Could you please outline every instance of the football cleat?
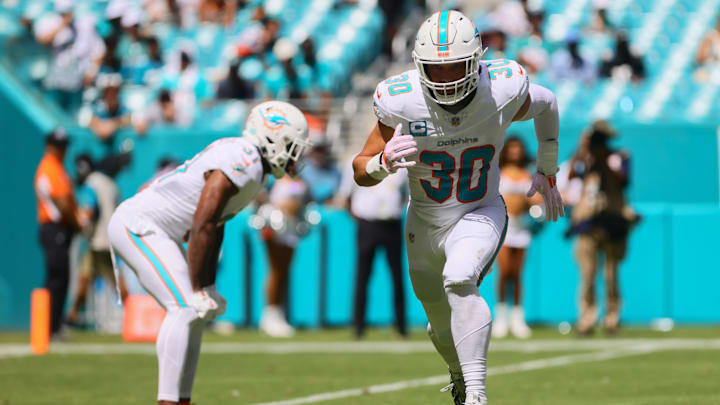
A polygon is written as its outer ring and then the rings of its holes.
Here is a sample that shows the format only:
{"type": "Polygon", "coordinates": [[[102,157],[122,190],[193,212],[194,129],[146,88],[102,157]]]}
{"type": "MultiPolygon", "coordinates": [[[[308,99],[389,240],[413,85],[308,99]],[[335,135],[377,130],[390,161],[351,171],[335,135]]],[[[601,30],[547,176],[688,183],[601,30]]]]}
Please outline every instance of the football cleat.
{"type": "Polygon", "coordinates": [[[471,392],[467,394],[467,397],[464,403],[464,405],[488,405],[488,402],[486,398],[479,392],[471,392]]]}
{"type": "Polygon", "coordinates": [[[455,377],[450,372],[451,379],[451,383],[447,386],[441,389],[440,392],[445,392],[450,391],[455,405],[464,405],[466,397],[465,392],[465,386],[463,376],[455,377]]]}

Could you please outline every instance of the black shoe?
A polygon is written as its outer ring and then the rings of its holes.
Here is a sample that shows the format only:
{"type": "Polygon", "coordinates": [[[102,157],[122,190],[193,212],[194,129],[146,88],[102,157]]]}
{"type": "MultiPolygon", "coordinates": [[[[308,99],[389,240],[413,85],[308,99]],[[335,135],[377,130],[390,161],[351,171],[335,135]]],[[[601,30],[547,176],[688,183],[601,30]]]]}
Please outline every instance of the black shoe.
{"type": "Polygon", "coordinates": [[[464,380],[462,376],[458,377],[453,377],[453,373],[450,373],[451,379],[451,383],[447,386],[441,389],[441,392],[445,392],[450,391],[455,405],[464,405],[466,397],[465,387],[464,380]]]}

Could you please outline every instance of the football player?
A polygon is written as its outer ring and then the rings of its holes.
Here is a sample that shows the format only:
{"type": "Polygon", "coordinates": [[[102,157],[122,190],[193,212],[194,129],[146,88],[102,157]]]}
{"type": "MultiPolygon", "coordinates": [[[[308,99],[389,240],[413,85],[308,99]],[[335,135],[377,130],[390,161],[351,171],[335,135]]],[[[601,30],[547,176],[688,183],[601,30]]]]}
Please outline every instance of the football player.
{"type": "Polygon", "coordinates": [[[540,192],[544,199],[547,219],[554,221],[565,212],[555,184],[557,165],[559,120],[556,100],[552,92],[538,85],[530,84],[525,69],[515,61],[505,59],[481,61],[483,52],[478,31],[470,20],[459,11],[445,10],[433,14],[420,26],[412,55],[417,68],[380,82],[374,94],[374,107],[378,122],[353,162],[355,181],[362,186],[373,186],[403,166],[408,169],[411,196],[405,232],[411,279],[415,293],[423,306],[429,321],[428,332],[436,348],[448,365],[452,383],[446,389],[451,390],[455,404],[476,405],[487,404],[485,389],[487,355],[491,325],[491,312],[477,288],[486,275],[502,243],[507,227],[506,207],[498,191],[499,177],[498,160],[508,126],[514,121],[533,119],[538,140],[537,166],[528,195],[540,192]]]}
{"type": "Polygon", "coordinates": [[[225,311],[225,301],[218,293],[214,284],[219,250],[223,237],[224,223],[245,207],[263,187],[270,173],[278,179],[286,174],[296,175],[304,151],[309,147],[307,121],[299,109],[285,102],[270,101],[260,104],[250,111],[242,137],[223,138],[216,141],[172,172],[153,181],[149,186],[121,204],[111,218],[108,230],[114,253],[120,256],[134,271],[145,288],[168,311],[157,338],[157,353],[159,365],[158,404],[189,404],[204,324],[225,311]],[[183,240],[188,240],[187,253],[183,247],[183,240]]]}

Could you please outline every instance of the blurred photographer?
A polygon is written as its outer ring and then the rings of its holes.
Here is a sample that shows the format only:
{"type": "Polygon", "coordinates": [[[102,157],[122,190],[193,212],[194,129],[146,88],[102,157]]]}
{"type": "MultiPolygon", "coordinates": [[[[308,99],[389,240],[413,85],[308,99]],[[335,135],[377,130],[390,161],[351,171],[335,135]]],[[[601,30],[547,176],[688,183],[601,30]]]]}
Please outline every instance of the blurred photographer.
{"type": "Polygon", "coordinates": [[[628,234],[632,224],[637,221],[637,216],[627,204],[624,193],[629,183],[629,155],[623,151],[617,151],[610,148],[608,141],[615,136],[614,130],[604,121],[596,121],[591,127],[588,134],[570,164],[570,179],[577,178],[582,179],[582,190],[579,200],[572,210],[570,235],[577,234],[576,258],[581,269],[580,316],[577,325],[577,332],[581,335],[592,334],[597,318],[597,307],[595,299],[595,278],[599,254],[604,253],[605,260],[606,304],[604,327],[608,334],[614,334],[618,331],[620,300],[617,276],[618,267],[626,252],[628,234]]]}

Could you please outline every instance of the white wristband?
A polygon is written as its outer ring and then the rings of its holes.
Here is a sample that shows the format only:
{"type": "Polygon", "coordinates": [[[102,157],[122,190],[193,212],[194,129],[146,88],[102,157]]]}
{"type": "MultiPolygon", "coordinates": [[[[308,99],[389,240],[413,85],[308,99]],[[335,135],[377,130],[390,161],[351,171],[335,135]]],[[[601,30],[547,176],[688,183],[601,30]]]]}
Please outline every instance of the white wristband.
{"type": "Polygon", "coordinates": [[[365,170],[368,175],[374,179],[378,180],[382,180],[390,174],[386,167],[382,164],[383,152],[381,152],[373,157],[367,162],[365,170]]]}
{"type": "Polygon", "coordinates": [[[541,141],[539,147],[536,166],[537,170],[546,175],[555,175],[559,170],[557,163],[558,159],[558,142],[556,141],[541,141]]]}

